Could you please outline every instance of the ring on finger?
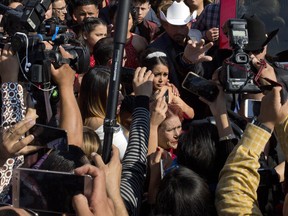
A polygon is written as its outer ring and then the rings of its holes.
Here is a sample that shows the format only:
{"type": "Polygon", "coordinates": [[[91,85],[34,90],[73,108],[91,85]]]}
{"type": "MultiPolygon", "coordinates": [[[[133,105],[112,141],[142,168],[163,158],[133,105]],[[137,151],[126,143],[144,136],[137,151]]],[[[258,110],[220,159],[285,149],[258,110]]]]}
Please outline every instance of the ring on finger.
{"type": "Polygon", "coordinates": [[[11,135],[15,132],[13,132],[13,128],[11,126],[9,129],[8,127],[8,131],[11,135]]]}

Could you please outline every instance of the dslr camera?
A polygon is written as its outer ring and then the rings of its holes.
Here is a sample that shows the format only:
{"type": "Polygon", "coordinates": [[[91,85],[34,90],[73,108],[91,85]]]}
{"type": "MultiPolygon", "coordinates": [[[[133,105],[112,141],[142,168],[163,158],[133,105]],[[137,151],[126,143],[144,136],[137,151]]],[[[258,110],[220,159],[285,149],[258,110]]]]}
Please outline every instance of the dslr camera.
{"type": "Polygon", "coordinates": [[[248,54],[244,52],[245,45],[249,44],[248,43],[248,38],[247,21],[244,19],[231,19],[226,22],[228,32],[227,32],[229,40],[230,46],[232,49],[232,54],[229,58],[225,59],[223,63],[222,68],[219,73],[219,80],[223,87],[226,93],[243,93],[241,92],[258,93],[262,91],[255,85],[253,81],[255,74],[252,70],[253,67],[250,62],[250,58],[248,54]]]}

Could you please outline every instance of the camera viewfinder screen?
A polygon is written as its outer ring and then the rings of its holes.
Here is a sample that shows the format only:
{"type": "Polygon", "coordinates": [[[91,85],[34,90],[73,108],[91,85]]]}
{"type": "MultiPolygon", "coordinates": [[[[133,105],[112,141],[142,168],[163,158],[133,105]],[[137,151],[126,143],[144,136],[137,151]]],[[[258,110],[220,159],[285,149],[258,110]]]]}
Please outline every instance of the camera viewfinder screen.
{"type": "Polygon", "coordinates": [[[246,36],[246,32],[241,30],[232,30],[233,36],[244,37],[246,36]]]}

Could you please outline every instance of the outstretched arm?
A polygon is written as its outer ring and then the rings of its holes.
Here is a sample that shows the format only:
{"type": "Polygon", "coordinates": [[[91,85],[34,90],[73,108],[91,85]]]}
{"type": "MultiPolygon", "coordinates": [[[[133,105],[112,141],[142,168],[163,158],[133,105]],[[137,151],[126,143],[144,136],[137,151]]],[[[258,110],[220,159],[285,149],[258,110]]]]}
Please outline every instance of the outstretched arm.
{"type": "Polygon", "coordinates": [[[218,215],[262,215],[258,205],[256,192],[258,187],[260,178],[259,176],[258,169],[260,165],[258,161],[261,153],[270,137],[275,125],[284,121],[284,120],[288,114],[288,101],[282,106],[280,102],[280,88],[276,87],[263,98],[262,101],[260,114],[258,118],[258,121],[253,124],[248,124],[240,141],[229,156],[220,174],[220,179],[217,188],[215,205],[217,209],[218,215]],[[267,109],[268,106],[271,109],[267,109]]]}
{"type": "Polygon", "coordinates": [[[154,76],[150,70],[146,72],[146,68],[137,68],[134,75],[133,87],[136,97],[135,101],[136,105],[132,115],[132,120],[131,129],[130,129],[128,146],[122,162],[121,195],[125,203],[129,215],[138,215],[141,202],[141,200],[146,171],[147,161],[147,150],[149,135],[149,123],[150,119],[149,106],[149,99],[152,93],[152,83],[154,76]]]}
{"type": "MultiPolygon", "coordinates": [[[[68,64],[65,64],[60,67],[61,68],[55,69],[52,64],[51,71],[53,78],[59,87],[60,95],[60,127],[67,131],[68,140],[68,144],[72,144],[81,147],[83,143],[83,124],[81,115],[74,93],[73,86],[75,75],[75,73],[68,64]]],[[[68,55],[62,47],[59,48],[63,56],[68,55]]]]}

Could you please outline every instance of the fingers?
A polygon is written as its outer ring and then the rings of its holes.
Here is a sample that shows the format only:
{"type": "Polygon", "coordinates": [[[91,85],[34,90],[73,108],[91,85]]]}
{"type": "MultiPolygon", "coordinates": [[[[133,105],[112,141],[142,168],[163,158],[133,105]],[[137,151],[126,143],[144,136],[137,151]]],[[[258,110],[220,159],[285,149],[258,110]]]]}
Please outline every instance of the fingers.
{"type": "Polygon", "coordinates": [[[134,73],[134,79],[137,79],[139,75],[139,73],[141,69],[141,67],[137,67],[134,73]]]}
{"type": "Polygon", "coordinates": [[[162,157],[163,149],[159,147],[157,147],[157,150],[155,154],[154,163],[160,163],[160,161],[162,157]]]}
{"type": "Polygon", "coordinates": [[[59,46],[59,49],[61,54],[63,58],[68,58],[66,59],[71,58],[72,58],[74,57],[61,46],[59,46]]]}
{"type": "Polygon", "coordinates": [[[13,153],[14,151],[16,155],[21,155],[21,154],[25,155],[24,154],[32,152],[40,148],[35,146],[28,146],[30,147],[26,146],[34,140],[34,136],[32,135],[30,135],[26,137],[22,139],[21,139],[12,146],[11,150],[13,153]]]}
{"type": "Polygon", "coordinates": [[[112,145],[112,155],[111,159],[109,163],[112,163],[120,161],[120,153],[118,148],[114,145],[112,145]]]}
{"type": "Polygon", "coordinates": [[[166,118],[166,113],[168,109],[168,103],[167,105],[165,97],[161,97],[163,98],[160,98],[159,103],[160,101],[159,106],[160,109],[165,115],[166,118]]]}
{"type": "Polygon", "coordinates": [[[14,125],[14,127],[10,130],[9,131],[11,135],[10,134],[11,139],[15,140],[19,140],[28,130],[34,126],[36,122],[35,119],[26,119],[14,125]]]}
{"type": "Polygon", "coordinates": [[[30,108],[28,108],[25,116],[25,119],[35,119],[39,117],[36,113],[36,109],[30,108]]]}
{"type": "Polygon", "coordinates": [[[16,155],[25,155],[29,154],[33,152],[35,152],[41,149],[45,148],[45,146],[38,146],[28,145],[26,146],[16,153],[16,155]]]}
{"type": "Polygon", "coordinates": [[[205,61],[212,61],[213,59],[213,57],[209,56],[203,56],[202,60],[205,61]]]}
{"type": "Polygon", "coordinates": [[[135,79],[136,77],[136,81],[137,80],[141,79],[146,71],[146,67],[140,68],[142,67],[137,67],[139,68],[136,68],[134,76],[135,79]]]}
{"type": "Polygon", "coordinates": [[[214,45],[213,42],[210,42],[206,44],[206,46],[205,44],[203,48],[204,52],[206,52],[214,45]]]}
{"type": "Polygon", "coordinates": [[[105,164],[102,159],[102,157],[98,154],[94,152],[91,154],[92,159],[97,167],[100,168],[104,166],[105,166],[105,164]]]}
{"type": "Polygon", "coordinates": [[[12,50],[11,45],[9,44],[5,44],[3,49],[2,50],[1,55],[6,56],[10,56],[8,55],[12,56],[15,54],[12,52],[12,50]]]}
{"type": "Polygon", "coordinates": [[[81,216],[81,215],[86,216],[91,215],[91,212],[89,207],[87,198],[83,195],[81,194],[77,194],[79,195],[75,195],[72,200],[72,204],[75,211],[77,216],[78,215],[81,216]]]}
{"type": "Polygon", "coordinates": [[[98,168],[94,166],[87,164],[85,165],[75,169],[74,172],[74,173],[78,175],[82,175],[87,174],[92,176],[95,177],[98,175],[98,168]],[[94,169],[95,168],[97,169],[94,169]]]}

